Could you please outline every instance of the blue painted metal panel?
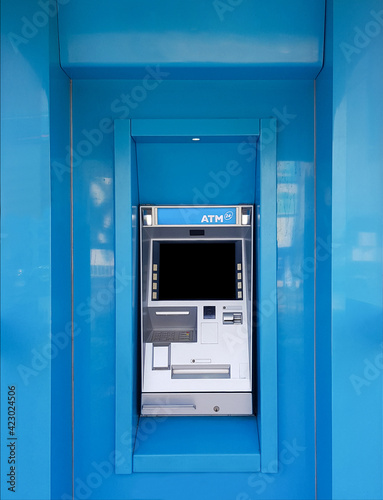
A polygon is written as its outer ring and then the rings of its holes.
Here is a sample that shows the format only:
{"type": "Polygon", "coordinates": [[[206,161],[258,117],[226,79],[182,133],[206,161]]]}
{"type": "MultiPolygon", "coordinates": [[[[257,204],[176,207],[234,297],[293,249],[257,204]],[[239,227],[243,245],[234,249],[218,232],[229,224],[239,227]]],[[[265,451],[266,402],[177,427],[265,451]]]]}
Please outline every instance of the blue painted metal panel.
{"type": "Polygon", "coordinates": [[[112,9],[108,1],[79,0],[72,2],[60,0],[60,35],[61,57],[63,68],[74,78],[144,78],[144,91],[153,87],[152,78],[190,79],[295,78],[313,78],[321,68],[323,56],[324,10],[324,0],[287,2],[283,0],[258,1],[254,0],[227,2],[216,0],[207,3],[203,0],[188,0],[180,3],[176,0],[157,1],[149,0],[114,1],[112,9]]]}
{"type": "Polygon", "coordinates": [[[251,139],[240,143],[221,143],[165,144],[161,143],[153,144],[137,144],[138,161],[140,165],[139,178],[140,201],[142,204],[149,203],[163,205],[173,204],[206,205],[254,204],[255,172],[254,165],[256,154],[254,141],[251,139]],[[172,186],[178,186],[177,190],[172,186]]]}
{"type": "Polygon", "coordinates": [[[277,193],[277,139],[275,134],[270,138],[268,131],[277,129],[277,123],[275,119],[262,119],[261,123],[259,169],[260,189],[260,201],[257,224],[259,225],[258,233],[259,237],[257,261],[257,335],[258,373],[259,379],[258,386],[259,436],[261,452],[261,472],[278,472],[278,423],[277,380],[277,310],[278,306],[277,295],[277,193]],[[272,307],[265,311],[263,305],[274,297],[272,307]]]}
{"type": "Polygon", "coordinates": [[[316,371],[316,426],[317,494],[319,500],[326,500],[332,497],[332,376],[331,369],[332,359],[331,304],[332,296],[331,292],[332,240],[332,175],[333,109],[333,39],[332,0],[328,0],[326,7],[326,27],[325,62],[324,67],[316,81],[315,107],[316,111],[316,284],[315,317],[316,338],[315,347],[316,371]]]}
{"type": "Polygon", "coordinates": [[[155,472],[225,472],[229,473],[238,472],[256,472],[260,470],[260,458],[258,438],[257,422],[255,417],[154,417],[141,417],[138,429],[134,457],[134,472],[155,472]],[[151,439],[141,439],[147,435],[148,429],[151,434],[151,439]]]}
{"type": "Polygon", "coordinates": [[[50,499],[51,453],[51,360],[54,354],[51,345],[51,203],[49,149],[50,130],[49,115],[49,27],[48,18],[26,38],[23,25],[25,19],[32,21],[36,12],[36,3],[25,0],[16,0],[12,2],[1,2],[1,293],[1,498],[50,499]],[[16,415],[14,435],[8,430],[8,386],[15,386],[16,398],[16,415]],[[11,483],[11,467],[15,467],[15,488],[11,483]],[[11,443],[15,443],[15,457],[11,456],[11,443]]]}
{"type": "Polygon", "coordinates": [[[383,301],[382,278],[383,270],[382,239],[383,217],[382,210],[383,188],[383,103],[382,94],[383,82],[382,47],[383,21],[383,4],[382,0],[347,1],[334,0],[333,76],[334,80],[333,152],[332,227],[333,238],[332,261],[332,406],[333,410],[332,437],[333,498],[383,499],[383,394],[382,363],[383,301]]]}
{"type": "Polygon", "coordinates": [[[68,151],[70,143],[70,84],[69,79],[59,66],[57,18],[52,15],[49,26],[50,34],[50,111],[49,115],[50,123],[51,202],[52,232],[51,254],[52,266],[51,278],[52,314],[52,352],[51,373],[52,381],[51,404],[51,427],[52,431],[51,454],[51,498],[61,498],[63,494],[70,493],[72,488],[72,338],[71,307],[72,303],[71,284],[71,189],[70,166],[68,151]]]}
{"type": "MultiPolygon", "coordinates": [[[[106,463],[112,472],[115,462],[115,296],[114,255],[115,246],[114,235],[114,196],[113,169],[107,168],[104,161],[98,156],[104,135],[109,138],[108,155],[113,158],[113,123],[104,120],[94,128],[86,129],[80,125],[85,117],[78,116],[78,108],[74,105],[73,112],[74,140],[73,165],[74,231],[74,321],[77,327],[74,339],[74,413],[74,464],[75,472],[74,479],[75,495],[83,495],[83,481],[87,479],[90,470],[96,473],[94,464],[106,463]],[[107,442],[108,453],[99,445],[105,438],[107,442]],[[89,462],[86,457],[88,452],[92,458],[89,462]],[[80,133],[81,141],[76,133],[80,133]]],[[[91,110],[85,120],[91,120],[98,111],[93,100],[91,110]]],[[[126,276],[120,276],[118,284],[122,286],[126,285],[126,276]]]]}
{"type": "MultiPolygon", "coordinates": [[[[129,95],[139,82],[121,81],[85,81],[74,81],[75,308],[80,312],[75,316],[81,333],[75,337],[75,495],[84,494],[83,484],[96,499],[156,499],[178,500],[181,490],[185,499],[205,498],[212,490],[217,497],[237,500],[314,498],[314,478],[313,289],[313,276],[309,269],[314,254],[313,209],[313,82],[272,81],[212,82],[164,81],[134,108],[122,108],[121,95],[129,95]],[[101,269],[90,268],[90,250],[104,248],[106,258],[114,249],[113,190],[109,184],[114,175],[113,140],[111,120],[122,118],[215,118],[219,117],[248,118],[252,116],[272,116],[277,118],[278,129],[265,131],[267,140],[277,133],[278,243],[278,428],[279,474],[249,473],[137,473],[115,476],[111,474],[97,482],[91,482],[101,463],[110,471],[114,453],[115,313],[113,301],[103,305],[97,300],[106,298],[99,292],[108,285],[108,278],[100,276],[101,269]]],[[[260,146],[248,141],[242,147],[242,154],[238,153],[238,144],[224,144],[222,154],[217,155],[217,144],[174,144],[175,158],[169,158],[169,144],[137,144],[138,164],[149,166],[139,174],[139,195],[150,203],[193,203],[193,187],[203,188],[208,182],[214,182],[208,172],[225,170],[228,157],[239,162],[241,173],[209,203],[232,204],[254,200],[255,187],[254,156],[260,146]],[[193,155],[189,147],[206,147],[206,162],[202,165],[196,163],[197,154],[193,155]],[[251,200],[240,200],[248,195],[251,200]]],[[[156,439],[149,427],[142,436],[142,441],[156,439]]],[[[273,295],[262,306],[265,312],[276,303],[273,295]]]]}
{"type": "Polygon", "coordinates": [[[117,474],[131,473],[133,468],[133,453],[138,421],[137,395],[138,381],[138,318],[139,314],[138,293],[139,278],[138,257],[139,224],[138,205],[138,186],[135,144],[131,136],[131,120],[117,120],[114,127],[115,139],[115,173],[114,177],[115,227],[115,290],[116,348],[116,453],[120,456],[116,457],[115,470],[117,474]]]}
{"type": "Polygon", "coordinates": [[[132,124],[132,135],[136,142],[164,142],[167,140],[170,142],[176,142],[185,140],[189,142],[194,138],[198,138],[204,142],[242,142],[250,137],[259,135],[259,120],[253,119],[186,119],[184,120],[160,119],[149,120],[135,119],[132,124]]]}

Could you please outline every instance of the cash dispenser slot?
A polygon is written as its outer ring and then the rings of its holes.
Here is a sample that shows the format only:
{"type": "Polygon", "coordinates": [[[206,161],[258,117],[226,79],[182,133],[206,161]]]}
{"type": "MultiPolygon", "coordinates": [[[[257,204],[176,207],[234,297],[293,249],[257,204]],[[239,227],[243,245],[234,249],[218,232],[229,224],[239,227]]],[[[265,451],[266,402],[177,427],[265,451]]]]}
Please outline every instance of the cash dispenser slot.
{"type": "Polygon", "coordinates": [[[172,370],[171,377],[175,379],[201,379],[224,378],[230,378],[230,365],[211,365],[201,366],[175,365],[171,368],[172,370]]]}

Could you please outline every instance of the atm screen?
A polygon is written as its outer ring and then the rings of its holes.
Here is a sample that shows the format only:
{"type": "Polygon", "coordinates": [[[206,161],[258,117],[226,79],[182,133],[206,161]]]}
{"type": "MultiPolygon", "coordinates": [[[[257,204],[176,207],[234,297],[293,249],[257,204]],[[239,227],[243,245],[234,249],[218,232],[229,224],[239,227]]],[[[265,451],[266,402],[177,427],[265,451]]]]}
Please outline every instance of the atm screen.
{"type": "Polygon", "coordinates": [[[241,268],[241,242],[230,241],[218,242],[154,242],[153,253],[153,263],[157,262],[158,278],[157,286],[158,300],[235,300],[237,296],[237,270],[241,268]]]}

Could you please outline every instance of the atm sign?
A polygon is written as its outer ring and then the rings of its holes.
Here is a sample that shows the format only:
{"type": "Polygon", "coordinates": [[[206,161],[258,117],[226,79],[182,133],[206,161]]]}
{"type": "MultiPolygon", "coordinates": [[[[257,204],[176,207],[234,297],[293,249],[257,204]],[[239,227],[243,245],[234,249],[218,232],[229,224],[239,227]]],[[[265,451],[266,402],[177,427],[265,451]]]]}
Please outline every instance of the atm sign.
{"type": "Polygon", "coordinates": [[[236,207],[186,207],[158,207],[157,209],[158,225],[230,225],[236,225],[236,207]]]}
{"type": "Polygon", "coordinates": [[[212,224],[224,223],[224,221],[230,221],[233,219],[234,215],[233,211],[228,211],[223,215],[203,215],[201,221],[201,223],[214,223],[212,224]]]}

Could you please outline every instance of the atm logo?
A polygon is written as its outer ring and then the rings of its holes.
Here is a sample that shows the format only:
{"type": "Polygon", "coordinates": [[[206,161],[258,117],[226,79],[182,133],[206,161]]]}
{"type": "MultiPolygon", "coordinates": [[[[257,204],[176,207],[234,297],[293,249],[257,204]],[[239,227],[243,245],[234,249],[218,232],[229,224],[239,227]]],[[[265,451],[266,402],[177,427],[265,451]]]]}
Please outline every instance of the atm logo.
{"type": "Polygon", "coordinates": [[[234,215],[233,211],[229,211],[222,215],[203,215],[202,220],[201,218],[201,223],[213,223],[217,224],[218,223],[222,223],[225,221],[229,221],[234,218],[233,217],[234,215]]]}

